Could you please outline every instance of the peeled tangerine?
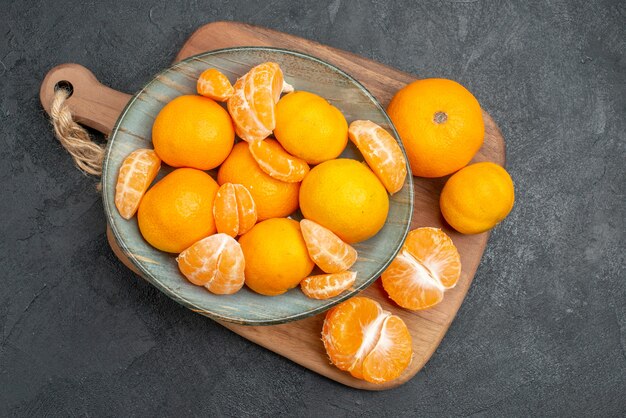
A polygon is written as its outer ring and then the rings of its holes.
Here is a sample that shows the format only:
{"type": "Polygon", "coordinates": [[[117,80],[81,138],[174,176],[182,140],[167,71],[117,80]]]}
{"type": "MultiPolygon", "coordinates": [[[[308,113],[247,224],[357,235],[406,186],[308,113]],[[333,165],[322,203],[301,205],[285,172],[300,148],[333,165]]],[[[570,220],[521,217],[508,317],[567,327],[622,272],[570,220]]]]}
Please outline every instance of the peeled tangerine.
{"type": "Polygon", "coordinates": [[[219,233],[224,233],[232,237],[243,234],[250,230],[255,224],[257,220],[257,213],[255,203],[250,193],[246,187],[240,184],[224,183],[218,190],[215,199],[213,210],[216,228],[219,233]]]}
{"type": "Polygon", "coordinates": [[[240,244],[233,238],[221,232],[203,239],[197,242],[182,252],[176,259],[180,270],[185,277],[193,284],[204,287],[215,294],[234,294],[242,288],[245,280],[244,272],[245,266],[244,256],[240,244]]]}
{"type": "Polygon", "coordinates": [[[384,129],[375,123],[368,120],[358,120],[351,123],[348,130],[349,138],[356,146],[362,154],[368,164],[383,184],[389,193],[393,194],[397,192],[403,187],[407,172],[407,166],[405,157],[400,147],[394,138],[384,129]]]}
{"type": "Polygon", "coordinates": [[[134,151],[126,157],[120,168],[117,181],[115,195],[115,204],[121,216],[127,220],[134,216],[139,206],[140,201],[160,169],[161,161],[154,151],[149,149],[139,149],[134,151]]]}
{"type": "Polygon", "coordinates": [[[344,242],[330,230],[313,221],[306,219],[300,221],[301,230],[310,257],[320,269],[327,273],[338,273],[348,269],[357,261],[357,251],[350,245],[344,242]]]}
{"type": "Polygon", "coordinates": [[[327,299],[338,295],[352,286],[355,282],[357,274],[356,272],[346,271],[337,273],[317,275],[306,277],[300,284],[302,292],[308,297],[314,299],[327,299]]]}
{"type": "Polygon", "coordinates": [[[405,324],[401,318],[383,310],[379,303],[371,299],[363,297],[355,297],[338,305],[327,313],[322,330],[322,338],[326,351],[334,365],[341,370],[348,371],[355,377],[370,382],[379,384],[398,378],[411,362],[413,352],[411,336],[405,324]]]}
{"type": "Polygon", "coordinates": [[[406,240],[399,254],[381,276],[383,286],[391,299],[403,308],[414,310],[426,309],[443,301],[444,291],[455,286],[461,274],[461,265],[460,256],[451,238],[440,229],[436,228],[424,227],[409,232],[406,240]]]}
{"type": "Polygon", "coordinates": [[[293,87],[284,82],[282,71],[277,63],[267,62],[256,66],[243,76],[238,79],[233,87],[234,91],[227,103],[228,110],[234,122],[236,134],[244,140],[248,142],[260,141],[268,137],[274,129],[276,124],[275,113],[275,107],[280,97],[281,92],[293,91],[293,87]]]}
{"type": "Polygon", "coordinates": [[[273,178],[290,183],[302,181],[310,169],[306,161],[291,155],[274,139],[265,139],[260,141],[250,142],[249,147],[250,153],[263,171],[273,178]]]}
{"type": "Polygon", "coordinates": [[[235,91],[229,80],[226,76],[216,69],[211,68],[204,71],[199,77],[197,81],[197,90],[198,94],[212,99],[218,101],[223,102],[229,99],[235,91]]]}

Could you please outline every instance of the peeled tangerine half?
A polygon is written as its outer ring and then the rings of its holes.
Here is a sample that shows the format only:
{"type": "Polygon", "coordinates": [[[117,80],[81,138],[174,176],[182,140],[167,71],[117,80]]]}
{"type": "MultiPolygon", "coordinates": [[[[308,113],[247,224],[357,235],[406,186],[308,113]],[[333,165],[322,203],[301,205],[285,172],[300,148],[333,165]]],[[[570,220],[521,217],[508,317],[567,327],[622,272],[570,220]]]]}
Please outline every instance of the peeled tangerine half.
{"type": "Polygon", "coordinates": [[[211,68],[204,71],[197,80],[197,90],[198,94],[212,99],[218,101],[223,102],[229,99],[235,91],[228,78],[222,73],[216,69],[211,68]]]}
{"type": "Polygon", "coordinates": [[[353,247],[342,240],[330,230],[313,221],[306,219],[300,220],[301,231],[310,257],[320,269],[327,273],[338,273],[349,269],[356,261],[358,256],[357,252],[353,247]]]}
{"type": "Polygon", "coordinates": [[[276,124],[275,115],[275,107],[282,92],[288,92],[293,91],[293,87],[286,83],[283,78],[283,74],[278,64],[271,62],[266,62],[254,67],[247,73],[235,82],[233,95],[228,99],[227,106],[228,110],[234,122],[237,135],[247,142],[259,141],[268,137],[274,129],[276,124]]]}
{"type": "Polygon", "coordinates": [[[198,241],[181,253],[176,259],[180,270],[185,277],[193,284],[204,287],[215,294],[234,294],[242,288],[245,280],[244,272],[245,264],[244,255],[238,242],[230,236],[222,233],[218,233],[198,241]]]}
{"type": "Polygon", "coordinates": [[[357,276],[357,272],[345,271],[339,273],[316,275],[305,278],[300,284],[302,292],[308,297],[314,299],[327,299],[338,295],[351,287],[355,282],[357,276]]]}
{"type": "Polygon", "coordinates": [[[410,231],[404,244],[399,254],[381,276],[383,286],[391,299],[402,307],[412,310],[419,310],[431,307],[441,302],[444,296],[444,291],[455,286],[461,274],[461,265],[460,256],[451,238],[440,229],[436,228],[425,227],[410,231]]]}
{"type": "Polygon", "coordinates": [[[291,155],[274,139],[267,139],[262,140],[249,143],[249,149],[251,154],[262,170],[271,177],[282,181],[291,183],[302,181],[310,169],[306,161],[291,155]]]}
{"type": "Polygon", "coordinates": [[[380,384],[398,378],[411,362],[413,352],[411,336],[404,322],[401,318],[383,310],[379,303],[366,297],[355,297],[338,305],[327,313],[323,326],[322,337],[323,343],[332,363],[341,370],[348,371],[355,377],[370,382],[380,384]]]}
{"type": "Polygon", "coordinates": [[[224,233],[232,237],[246,233],[256,224],[257,218],[257,214],[256,205],[250,193],[246,187],[240,184],[224,183],[218,190],[214,201],[213,214],[218,233],[224,233]]]}
{"type": "Polygon", "coordinates": [[[368,164],[383,184],[389,193],[393,194],[397,192],[403,187],[407,172],[407,166],[405,157],[399,145],[393,137],[384,129],[375,123],[368,120],[358,120],[351,123],[348,130],[349,138],[356,146],[362,154],[368,164]]]}
{"type": "Polygon", "coordinates": [[[138,149],[129,154],[123,162],[119,170],[115,193],[115,204],[121,216],[127,220],[134,216],[137,211],[140,201],[148,188],[156,176],[161,166],[161,161],[154,151],[150,149],[138,149]]]}

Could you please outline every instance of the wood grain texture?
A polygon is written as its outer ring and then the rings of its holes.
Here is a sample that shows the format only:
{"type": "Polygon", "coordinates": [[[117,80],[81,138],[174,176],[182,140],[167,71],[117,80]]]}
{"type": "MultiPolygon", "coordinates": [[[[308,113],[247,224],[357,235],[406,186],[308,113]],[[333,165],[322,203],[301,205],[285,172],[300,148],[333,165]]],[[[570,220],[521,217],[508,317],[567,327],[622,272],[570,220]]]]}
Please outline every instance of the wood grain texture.
{"type": "MultiPolygon", "coordinates": [[[[487,243],[489,234],[469,235],[459,234],[450,229],[440,215],[438,200],[440,191],[446,179],[432,179],[414,178],[415,201],[412,227],[427,226],[441,227],[451,236],[460,253],[463,268],[460,280],[455,288],[447,292],[442,303],[426,311],[412,312],[399,308],[388,299],[378,281],[361,293],[378,301],[386,308],[404,319],[413,337],[414,358],[406,372],[397,380],[381,385],[375,385],[356,379],[330,365],[320,338],[323,314],[296,322],[265,327],[222,324],[238,334],[303,366],[348,386],[371,390],[381,390],[396,387],[413,377],[429,359],[445,334],[456,314],[468,290],[487,243]]],[[[385,107],[397,89],[414,80],[414,76],[358,56],[307,40],[275,31],[234,22],[216,22],[201,27],[190,37],[177,56],[178,60],[206,51],[235,46],[273,46],[307,53],[334,64],[360,81],[385,107]]],[[[99,113],[104,110],[120,113],[129,97],[113,90],[115,94],[103,89],[95,78],[84,80],[99,95],[91,96],[93,100],[77,100],[69,103],[77,118],[87,125],[106,132],[111,129],[115,120],[99,113]]],[[[493,161],[504,166],[505,160],[505,148],[504,141],[495,123],[487,113],[483,112],[486,131],[484,144],[473,161],[493,161]]],[[[126,259],[109,230],[108,237],[115,254],[128,266],[133,269],[132,263],[126,259]]],[[[42,102],[46,108],[44,94],[54,85],[49,72],[47,86],[42,85],[42,102]]],[[[57,67],[56,75],[74,83],[66,69],[57,67]]]]}
{"type": "Polygon", "coordinates": [[[130,100],[131,96],[108,87],[100,83],[92,72],[80,65],[71,63],[56,66],[48,72],[40,87],[40,102],[49,115],[56,84],[63,81],[69,82],[73,89],[72,95],[66,101],[72,112],[74,120],[108,135],[110,134],[113,127],[123,109],[130,100]]]}

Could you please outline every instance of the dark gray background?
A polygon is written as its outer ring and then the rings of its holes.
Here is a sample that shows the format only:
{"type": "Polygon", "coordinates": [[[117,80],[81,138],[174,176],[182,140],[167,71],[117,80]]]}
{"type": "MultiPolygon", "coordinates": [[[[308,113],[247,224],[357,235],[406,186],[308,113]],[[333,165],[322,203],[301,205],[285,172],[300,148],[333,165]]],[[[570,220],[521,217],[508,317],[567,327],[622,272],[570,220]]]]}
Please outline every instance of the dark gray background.
{"type": "Polygon", "coordinates": [[[124,1],[109,5],[98,1],[2,1],[0,5],[0,415],[281,415],[514,415],[626,415],[626,279],[625,275],[626,111],[626,2],[613,1],[490,2],[486,1],[370,2],[340,1],[266,2],[124,1]],[[137,278],[118,262],[107,246],[102,203],[94,188],[97,180],[80,174],[55,139],[38,99],[39,84],[50,67],[72,61],[89,67],[104,84],[132,93],[170,63],[186,38],[201,24],[224,19],[263,25],[348,50],[419,75],[454,78],[468,87],[499,125],[507,141],[508,166],[516,185],[517,203],[508,219],[494,231],[470,292],[448,334],[426,367],[408,383],[390,392],[373,393],[349,389],[306,370],[235,335],[207,319],[186,310],[137,278]]]}

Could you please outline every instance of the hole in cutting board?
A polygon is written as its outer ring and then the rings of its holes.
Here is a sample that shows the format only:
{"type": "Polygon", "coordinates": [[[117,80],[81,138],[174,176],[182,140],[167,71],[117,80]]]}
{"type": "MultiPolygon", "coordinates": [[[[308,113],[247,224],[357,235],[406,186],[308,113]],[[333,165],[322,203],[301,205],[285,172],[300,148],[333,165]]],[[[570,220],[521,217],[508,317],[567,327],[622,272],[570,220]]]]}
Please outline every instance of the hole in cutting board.
{"type": "Polygon", "coordinates": [[[66,80],[62,80],[60,81],[59,81],[55,84],[54,89],[55,92],[61,89],[68,91],[68,98],[72,96],[73,92],[73,87],[72,83],[66,80]]]}

